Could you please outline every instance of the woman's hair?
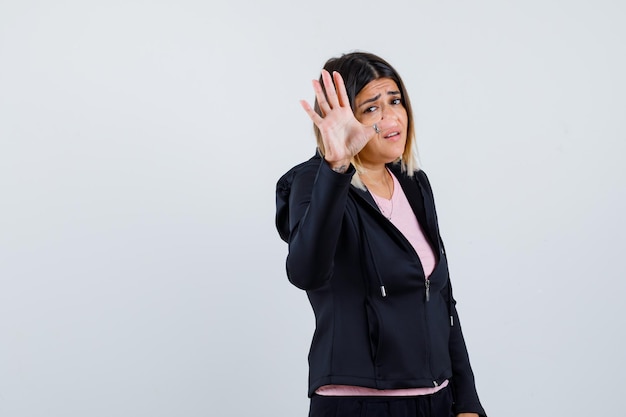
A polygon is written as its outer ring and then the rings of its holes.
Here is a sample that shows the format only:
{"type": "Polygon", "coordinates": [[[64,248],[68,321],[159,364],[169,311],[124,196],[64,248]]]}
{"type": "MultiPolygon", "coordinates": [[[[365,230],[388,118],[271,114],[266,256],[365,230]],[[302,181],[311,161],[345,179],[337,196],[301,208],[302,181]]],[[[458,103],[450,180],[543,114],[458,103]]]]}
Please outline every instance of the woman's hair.
{"type": "MultiPolygon", "coordinates": [[[[411,177],[418,168],[417,153],[415,135],[414,122],[411,105],[407,91],[401,78],[395,69],[383,59],[373,54],[364,52],[352,52],[328,60],[323,68],[331,73],[337,71],[343,78],[351,107],[354,112],[355,104],[355,99],[358,94],[367,84],[376,79],[385,78],[393,80],[400,90],[402,104],[406,110],[408,119],[407,128],[407,136],[405,148],[399,162],[403,171],[411,177]]],[[[319,151],[323,157],[325,151],[320,130],[314,124],[314,130],[319,151]]],[[[352,161],[358,172],[363,170],[357,154],[352,161]]],[[[322,117],[318,101],[315,99],[314,110],[322,117]]],[[[356,178],[357,185],[361,185],[360,179],[356,178]]],[[[321,77],[320,82],[325,92],[321,77]]]]}

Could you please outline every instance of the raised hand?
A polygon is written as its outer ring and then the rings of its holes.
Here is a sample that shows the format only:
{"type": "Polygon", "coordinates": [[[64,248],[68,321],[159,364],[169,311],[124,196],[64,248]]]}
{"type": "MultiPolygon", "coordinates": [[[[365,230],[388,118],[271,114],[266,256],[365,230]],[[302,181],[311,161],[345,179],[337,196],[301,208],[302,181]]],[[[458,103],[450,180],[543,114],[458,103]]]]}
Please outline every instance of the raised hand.
{"type": "Polygon", "coordinates": [[[372,137],[376,135],[375,127],[365,126],[356,119],[351,108],[343,79],[338,72],[333,72],[332,77],[328,71],[322,70],[322,79],[326,93],[325,95],[319,80],[313,80],[313,87],[322,115],[318,115],[306,101],[302,100],[301,104],[313,122],[320,130],[325,150],[324,158],[332,168],[341,172],[346,170],[352,157],[359,153],[372,137]]]}

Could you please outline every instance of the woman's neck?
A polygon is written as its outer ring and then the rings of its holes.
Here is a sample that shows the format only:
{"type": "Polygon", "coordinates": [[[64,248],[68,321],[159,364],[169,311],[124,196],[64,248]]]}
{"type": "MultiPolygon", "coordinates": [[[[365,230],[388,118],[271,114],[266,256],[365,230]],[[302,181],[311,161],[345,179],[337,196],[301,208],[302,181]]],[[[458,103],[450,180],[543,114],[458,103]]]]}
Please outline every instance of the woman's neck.
{"type": "Polygon", "coordinates": [[[379,196],[390,199],[393,194],[393,180],[386,166],[383,163],[382,165],[370,166],[364,166],[359,175],[361,180],[370,191],[379,196]]]}

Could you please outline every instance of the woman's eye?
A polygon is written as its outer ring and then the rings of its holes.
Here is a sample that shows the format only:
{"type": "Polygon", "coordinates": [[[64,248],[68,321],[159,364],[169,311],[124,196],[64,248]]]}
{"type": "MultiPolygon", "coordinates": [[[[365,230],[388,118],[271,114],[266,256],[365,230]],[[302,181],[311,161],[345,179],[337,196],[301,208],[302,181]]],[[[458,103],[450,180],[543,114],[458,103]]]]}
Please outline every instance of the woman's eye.
{"type": "Polygon", "coordinates": [[[391,103],[395,105],[401,104],[402,103],[400,98],[396,98],[394,99],[393,99],[391,103]]]}
{"type": "Polygon", "coordinates": [[[371,106],[373,107],[368,107],[365,111],[365,113],[370,113],[374,112],[379,108],[376,106],[371,106]]]}

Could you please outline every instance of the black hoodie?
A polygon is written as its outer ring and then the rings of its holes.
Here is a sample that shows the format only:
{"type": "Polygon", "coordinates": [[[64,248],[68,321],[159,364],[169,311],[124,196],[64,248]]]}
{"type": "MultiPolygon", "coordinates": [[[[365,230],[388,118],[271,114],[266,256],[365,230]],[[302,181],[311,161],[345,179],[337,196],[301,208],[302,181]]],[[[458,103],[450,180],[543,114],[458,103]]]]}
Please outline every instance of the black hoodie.
{"type": "Polygon", "coordinates": [[[363,386],[378,389],[394,389],[437,386],[449,378],[452,387],[456,413],[473,412],[485,415],[476,392],[475,383],[452,294],[445,251],[439,234],[432,191],[424,171],[417,171],[413,177],[403,174],[397,164],[387,165],[398,180],[437,257],[435,268],[427,280],[418,256],[412,246],[398,229],[382,215],[369,192],[351,185],[353,166],[344,174],[336,173],[317,155],[309,160],[292,168],[277,183],[277,204],[276,225],[281,238],[289,244],[286,266],[288,279],[297,287],[306,290],[316,318],[316,327],[309,355],[309,397],[321,386],[331,384],[363,386]]]}

